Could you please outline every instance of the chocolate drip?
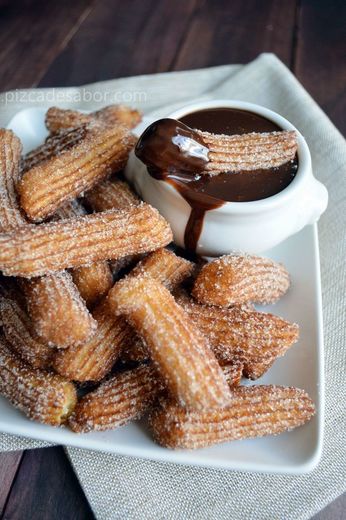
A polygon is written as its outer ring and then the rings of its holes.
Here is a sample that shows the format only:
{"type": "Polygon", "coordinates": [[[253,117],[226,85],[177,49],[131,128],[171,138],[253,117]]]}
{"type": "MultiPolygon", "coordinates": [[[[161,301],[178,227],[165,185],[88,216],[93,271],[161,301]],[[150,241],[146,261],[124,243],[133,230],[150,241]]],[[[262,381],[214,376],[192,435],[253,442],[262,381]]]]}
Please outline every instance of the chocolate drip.
{"type": "Polygon", "coordinates": [[[202,175],[198,173],[203,171],[208,160],[208,150],[199,135],[189,127],[218,134],[241,134],[253,132],[269,132],[281,130],[276,124],[259,115],[239,109],[219,108],[199,111],[184,116],[179,122],[171,119],[164,119],[156,122],[149,126],[140,139],[136,147],[136,155],[147,165],[150,175],[171,184],[191,206],[191,213],[185,230],[184,239],[186,249],[194,253],[203,228],[205,212],[220,207],[227,201],[240,202],[254,201],[269,197],[281,191],[288,186],[295,176],[298,165],[297,158],[276,168],[255,170],[248,172],[227,172],[214,176],[202,175]]]}

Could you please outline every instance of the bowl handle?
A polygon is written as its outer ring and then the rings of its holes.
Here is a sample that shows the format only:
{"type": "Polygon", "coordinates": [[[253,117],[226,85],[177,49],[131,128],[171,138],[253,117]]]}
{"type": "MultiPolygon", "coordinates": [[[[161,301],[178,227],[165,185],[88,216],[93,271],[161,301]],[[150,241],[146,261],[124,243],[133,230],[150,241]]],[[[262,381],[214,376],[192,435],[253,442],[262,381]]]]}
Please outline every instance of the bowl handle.
{"type": "Polygon", "coordinates": [[[328,201],[328,192],[325,186],[319,181],[316,178],[312,177],[308,191],[309,194],[307,200],[304,201],[307,205],[309,215],[308,219],[307,224],[312,224],[318,221],[321,215],[323,214],[327,207],[328,201]]]}

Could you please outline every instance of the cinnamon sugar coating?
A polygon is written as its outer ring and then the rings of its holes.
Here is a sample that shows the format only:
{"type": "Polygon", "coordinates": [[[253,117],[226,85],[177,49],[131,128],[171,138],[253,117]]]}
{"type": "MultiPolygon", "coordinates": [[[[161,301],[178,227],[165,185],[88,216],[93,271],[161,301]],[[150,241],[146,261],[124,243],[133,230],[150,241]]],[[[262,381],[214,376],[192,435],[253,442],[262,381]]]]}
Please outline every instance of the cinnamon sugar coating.
{"type": "Polygon", "coordinates": [[[224,409],[195,411],[187,410],[172,403],[165,402],[151,413],[149,424],[156,441],[163,446],[175,449],[197,449],[224,442],[268,435],[275,435],[303,425],[315,414],[315,408],[313,402],[305,391],[297,388],[270,385],[266,386],[239,387],[233,388],[231,403],[224,409]]]}
{"type": "Polygon", "coordinates": [[[32,368],[25,364],[11,352],[2,340],[0,342],[0,394],[4,396],[17,408],[23,412],[31,419],[36,421],[54,426],[58,426],[64,423],[72,412],[77,401],[75,388],[73,384],[56,375],[47,372],[32,368]]]}
{"type": "Polygon", "coordinates": [[[108,179],[98,184],[91,190],[86,193],[85,198],[94,211],[98,212],[113,209],[125,209],[131,206],[140,204],[140,200],[127,183],[114,177],[113,179],[108,179]]]}
{"type": "Polygon", "coordinates": [[[220,257],[205,265],[197,276],[192,293],[198,302],[223,307],[250,302],[264,304],[274,303],[285,294],[290,285],[289,274],[283,265],[268,258],[244,254],[232,254],[220,257]]]}
{"type": "Polygon", "coordinates": [[[143,203],[139,206],[132,207],[125,211],[109,211],[56,222],[52,222],[36,226],[32,225],[22,228],[15,232],[0,234],[0,268],[4,274],[29,278],[47,274],[67,268],[79,267],[103,260],[110,259],[116,259],[127,255],[148,252],[166,245],[172,240],[172,233],[169,224],[159,215],[158,211],[147,204],[143,203]]]}

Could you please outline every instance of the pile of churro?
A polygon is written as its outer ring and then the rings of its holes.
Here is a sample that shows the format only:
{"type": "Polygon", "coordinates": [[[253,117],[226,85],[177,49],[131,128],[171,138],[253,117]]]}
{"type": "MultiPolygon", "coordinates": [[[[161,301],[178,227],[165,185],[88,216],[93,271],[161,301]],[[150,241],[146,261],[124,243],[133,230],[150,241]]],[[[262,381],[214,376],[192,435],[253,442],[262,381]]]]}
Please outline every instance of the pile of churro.
{"type": "Polygon", "coordinates": [[[304,390],[276,385],[243,385],[244,378],[257,380],[298,341],[299,326],[270,313],[256,311],[254,304],[275,303],[289,288],[289,275],[284,266],[266,258],[237,254],[225,256],[208,263],[201,260],[193,262],[173,252],[171,227],[157,210],[140,200],[120,175],[137,140],[131,131],[142,119],[138,111],[117,104],[89,114],[53,107],[47,111],[45,123],[50,135],[42,145],[22,157],[22,143],[12,131],[0,128],[0,315],[1,327],[0,350],[0,393],[32,420],[55,426],[67,426],[76,433],[114,429],[145,416],[152,435],[159,444],[171,448],[199,448],[226,441],[277,434],[305,424],[315,413],[314,404],[304,390]]]}

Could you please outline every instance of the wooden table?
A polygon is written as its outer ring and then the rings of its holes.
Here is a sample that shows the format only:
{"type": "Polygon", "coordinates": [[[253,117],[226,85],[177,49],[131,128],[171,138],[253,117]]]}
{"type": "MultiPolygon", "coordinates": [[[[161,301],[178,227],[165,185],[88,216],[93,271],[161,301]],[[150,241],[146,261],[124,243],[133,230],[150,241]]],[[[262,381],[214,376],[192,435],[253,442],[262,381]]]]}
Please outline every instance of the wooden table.
{"type": "MultiPolygon", "coordinates": [[[[342,0],[222,0],[216,1],[174,0],[63,0],[52,2],[45,0],[0,0],[0,91],[25,87],[45,87],[77,85],[129,75],[197,68],[232,63],[246,63],[262,52],[273,52],[287,65],[326,112],[341,131],[346,131],[345,110],[346,70],[344,64],[346,37],[343,27],[346,14],[346,3],[342,0]]],[[[0,518],[12,519],[87,520],[94,517],[62,448],[55,448],[0,454],[0,518]]],[[[317,516],[314,520],[335,520],[345,518],[346,500],[344,495],[317,516]]]]}

